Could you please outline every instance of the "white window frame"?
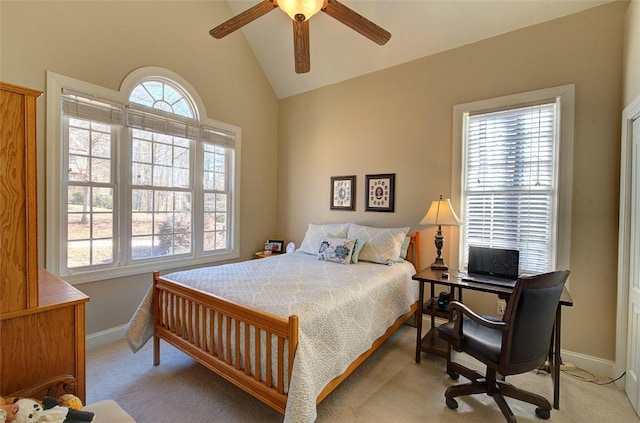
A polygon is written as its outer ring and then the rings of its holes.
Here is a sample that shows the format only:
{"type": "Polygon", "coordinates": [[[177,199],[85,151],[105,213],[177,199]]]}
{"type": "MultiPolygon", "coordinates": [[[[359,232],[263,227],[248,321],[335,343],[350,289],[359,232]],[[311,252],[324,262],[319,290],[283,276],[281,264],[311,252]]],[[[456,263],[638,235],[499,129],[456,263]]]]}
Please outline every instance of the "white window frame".
{"type": "MultiPolygon", "coordinates": [[[[452,190],[452,203],[455,210],[460,210],[460,215],[465,216],[463,193],[464,176],[465,120],[469,114],[517,107],[547,100],[557,100],[559,105],[559,155],[557,159],[558,173],[557,196],[557,204],[555,216],[555,269],[569,269],[570,257],[572,183],[573,165],[573,153],[575,88],[573,84],[559,86],[456,105],[453,111],[452,190]]],[[[463,256],[465,248],[462,230],[457,230],[458,247],[456,251],[452,251],[451,264],[458,268],[466,267],[467,257],[463,256]]]]}
{"type": "MultiPolygon", "coordinates": [[[[193,87],[180,76],[166,69],[157,67],[145,67],[133,71],[126,77],[118,91],[113,90],[52,72],[47,72],[47,121],[46,128],[47,150],[47,166],[46,269],[73,284],[82,283],[216,262],[240,258],[240,190],[241,160],[241,131],[239,127],[208,118],[204,104],[193,87]],[[129,95],[132,89],[141,82],[155,77],[173,82],[186,91],[195,106],[200,124],[208,128],[216,128],[233,134],[235,145],[229,173],[231,198],[230,211],[231,226],[229,230],[230,248],[224,251],[201,252],[202,241],[191,240],[194,246],[193,253],[189,255],[159,257],[155,259],[135,261],[124,260],[116,265],[61,273],[62,269],[61,262],[66,256],[66,247],[63,243],[62,228],[66,228],[66,204],[61,204],[63,184],[61,178],[65,154],[63,150],[62,125],[62,94],[64,89],[90,95],[122,104],[129,104],[129,95]]],[[[124,154],[117,153],[118,162],[116,166],[118,190],[122,190],[118,199],[114,198],[114,209],[117,203],[122,213],[116,212],[114,225],[118,225],[119,236],[129,240],[131,235],[128,227],[129,217],[123,218],[116,215],[130,216],[127,206],[131,201],[125,201],[127,196],[130,154],[128,149],[124,147],[124,154]]],[[[203,232],[201,216],[192,218],[192,230],[194,234],[203,232]]],[[[196,162],[191,170],[192,179],[202,168],[202,164],[196,162]]],[[[122,131],[129,131],[123,125],[122,131]]],[[[121,146],[117,146],[116,150],[122,150],[121,146]]],[[[202,201],[194,197],[193,201],[202,201]]],[[[120,251],[120,255],[127,253],[120,251]]]]}

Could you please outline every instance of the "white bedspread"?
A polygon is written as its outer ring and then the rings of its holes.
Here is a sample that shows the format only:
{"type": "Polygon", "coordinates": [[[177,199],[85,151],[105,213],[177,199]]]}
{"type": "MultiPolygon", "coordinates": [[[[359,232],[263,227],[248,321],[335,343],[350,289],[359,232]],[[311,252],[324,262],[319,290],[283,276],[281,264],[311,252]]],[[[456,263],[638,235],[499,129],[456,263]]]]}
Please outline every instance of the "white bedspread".
{"type": "MultiPolygon", "coordinates": [[[[284,422],[313,422],[316,417],[316,398],[330,380],[343,373],[347,366],[372,345],[400,315],[404,314],[418,298],[418,284],[410,278],[416,271],[409,261],[388,266],[363,262],[357,264],[345,265],[318,260],[316,256],[297,252],[259,260],[254,260],[222,266],[216,266],[169,274],[168,278],[220,296],[229,300],[254,307],[282,317],[297,315],[299,319],[299,343],[292,372],[284,422]]],[[[127,330],[129,341],[134,351],[144,343],[152,332],[144,328],[150,321],[150,300],[147,296],[134,316],[127,330]]]]}

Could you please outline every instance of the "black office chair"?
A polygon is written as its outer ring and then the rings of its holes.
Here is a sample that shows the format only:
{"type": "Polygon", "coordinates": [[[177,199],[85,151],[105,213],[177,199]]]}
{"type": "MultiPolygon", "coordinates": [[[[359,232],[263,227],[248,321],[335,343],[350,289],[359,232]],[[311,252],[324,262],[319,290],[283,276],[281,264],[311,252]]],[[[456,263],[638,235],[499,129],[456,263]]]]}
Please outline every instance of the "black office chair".
{"type": "Polygon", "coordinates": [[[447,371],[454,380],[459,374],[469,379],[470,383],[451,386],[445,392],[446,404],[451,410],[459,407],[455,397],[482,393],[486,393],[493,397],[508,422],[517,422],[503,396],[510,397],[536,405],[535,413],[539,418],[546,419],[550,417],[551,405],[547,399],[539,395],[517,388],[503,380],[506,376],[523,373],[539,368],[548,358],[556,313],[565,282],[569,275],[569,271],[558,271],[530,277],[520,278],[517,283],[510,297],[502,320],[482,317],[463,304],[455,301],[450,303],[451,320],[438,328],[440,337],[447,341],[454,350],[468,354],[487,365],[486,376],[448,359],[447,364],[447,371]],[[497,379],[497,374],[503,377],[497,379]]]}

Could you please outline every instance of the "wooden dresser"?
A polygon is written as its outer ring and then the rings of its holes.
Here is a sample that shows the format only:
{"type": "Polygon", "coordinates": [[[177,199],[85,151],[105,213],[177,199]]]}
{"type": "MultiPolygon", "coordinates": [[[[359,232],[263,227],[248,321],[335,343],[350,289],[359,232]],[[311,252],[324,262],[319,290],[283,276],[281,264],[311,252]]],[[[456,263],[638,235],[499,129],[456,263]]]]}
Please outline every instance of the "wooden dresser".
{"type": "Polygon", "coordinates": [[[36,384],[51,377],[67,374],[76,377],[76,394],[85,402],[85,304],[89,299],[85,294],[38,266],[36,115],[36,102],[42,92],[0,82],[0,395],[5,395],[36,384]]]}

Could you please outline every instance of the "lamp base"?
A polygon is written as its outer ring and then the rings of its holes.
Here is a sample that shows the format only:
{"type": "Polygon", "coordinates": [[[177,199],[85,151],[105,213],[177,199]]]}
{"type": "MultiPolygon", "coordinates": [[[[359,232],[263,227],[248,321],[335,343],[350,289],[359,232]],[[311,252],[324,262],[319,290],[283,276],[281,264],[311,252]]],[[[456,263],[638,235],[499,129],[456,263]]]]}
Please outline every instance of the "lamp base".
{"type": "Polygon", "coordinates": [[[434,262],[430,265],[430,268],[433,270],[448,270],[448,266],[446,265],[441,257],[437,257],[434,262]]]}

